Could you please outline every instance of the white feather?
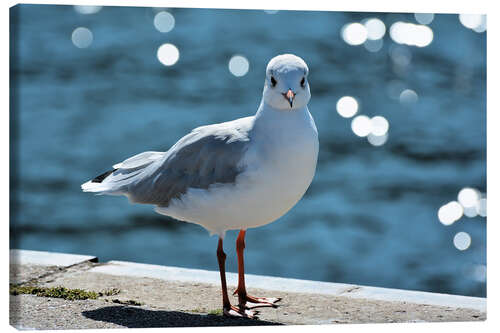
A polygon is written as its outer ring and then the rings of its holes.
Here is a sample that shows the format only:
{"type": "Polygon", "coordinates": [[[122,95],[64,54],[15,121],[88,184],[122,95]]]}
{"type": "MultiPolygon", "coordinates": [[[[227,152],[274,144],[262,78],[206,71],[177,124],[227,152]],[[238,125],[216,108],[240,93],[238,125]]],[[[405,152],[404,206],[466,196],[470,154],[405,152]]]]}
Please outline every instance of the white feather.
{"type": "Polygon", "coordinates": [[[113,165],[113,168],[118,169],[131,169],[135,168],[149,164],[158,159],[164,156],[165,152],[161,152],[147,151],[149,152],[144,152],[133,156],[120,163],[113,165]]]}

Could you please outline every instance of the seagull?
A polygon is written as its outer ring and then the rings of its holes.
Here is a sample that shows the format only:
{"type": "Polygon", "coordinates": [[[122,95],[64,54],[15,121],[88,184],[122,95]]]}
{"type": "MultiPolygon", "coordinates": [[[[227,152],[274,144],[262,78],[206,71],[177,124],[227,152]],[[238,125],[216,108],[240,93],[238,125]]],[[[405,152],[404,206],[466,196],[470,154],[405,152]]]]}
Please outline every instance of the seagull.
{"type": "Polygon", "coordinates": [[[275,307],[280,298],[250,296],[246,290],[244,272],[244,255],[246,230],[271,223],[285,214],[301,199],[311,183],[315,173],[319,148],[317,128],[307,106],[311,96],[308,80],[309,66],[299,57],[289,53],[273,57],[267,65],[262,99],[255,115],[226,122],[198,127],[183,137],[166,152],[147,151],[131,157],[120,163],[113,165],[112,169],[81,185],[82,191],[111,195],[125,195],[131,203],[154,204],[156,212],[176,219],[201,225],[212,234],[218,235],[217,256],[221,280],[223,312],[224,316],[255,318],[258,312],[253,308],[265,306],[275,307]],[[234,293],[238,295],[238,306],[231,305],[228,296],[225,273],[225,263],[226,255],[223,250],[223,240],[227,230],[240,230],[235,244],[238,260],[238,286],[234,293]]]}

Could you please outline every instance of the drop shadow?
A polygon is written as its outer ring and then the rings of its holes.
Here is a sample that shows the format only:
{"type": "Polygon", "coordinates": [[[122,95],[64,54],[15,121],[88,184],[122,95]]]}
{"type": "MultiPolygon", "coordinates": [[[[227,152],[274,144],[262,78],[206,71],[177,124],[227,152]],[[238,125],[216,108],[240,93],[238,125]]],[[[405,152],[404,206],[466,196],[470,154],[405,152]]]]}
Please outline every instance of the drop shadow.
{"type": "Polygon", "coordinates": [[[250,326],[273,325],[284,325],[279,323],[255,319],[241,318],[229,318],[218,315],[211,315],[197,314],[175,311],[156,311],[128,306],[109,306],[94,310],[82,312],[82,315],[93,320],[113,323],[130,328],[148,328],[171,327],[198,327],[221,326],[250,326]]]}

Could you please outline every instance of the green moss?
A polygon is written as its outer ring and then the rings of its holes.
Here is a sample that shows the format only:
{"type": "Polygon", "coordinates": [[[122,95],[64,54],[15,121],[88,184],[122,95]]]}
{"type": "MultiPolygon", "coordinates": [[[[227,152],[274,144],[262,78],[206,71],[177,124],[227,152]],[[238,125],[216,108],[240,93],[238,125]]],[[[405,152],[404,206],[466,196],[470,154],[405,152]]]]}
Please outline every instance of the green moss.
{"type": "Polygon", "coordinates": [[[45,297],[62,298],[68,300],[74,300],[97,299],[101,294],[91,291],[87,291],[80,289],[70,289],[63,287],[49,287],[27,286],[22,286],[10,284],[10,295],[30,294],[38,296],[45,297]]]}
{"type": "Polygon", "coordinates": [[[222,309],[215,309],[217,310],[212,310],[207,313],[210,315],[212,315],[221,316],[223,313],[222,309]]]}

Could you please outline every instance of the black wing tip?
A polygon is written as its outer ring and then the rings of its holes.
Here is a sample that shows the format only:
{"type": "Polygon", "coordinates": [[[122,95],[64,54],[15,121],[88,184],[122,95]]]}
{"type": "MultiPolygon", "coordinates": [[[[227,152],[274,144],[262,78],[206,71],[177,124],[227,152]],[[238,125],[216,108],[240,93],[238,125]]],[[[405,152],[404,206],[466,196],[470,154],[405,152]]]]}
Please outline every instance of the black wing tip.
{"type": "Polygon", "coordinates": [[[103,180],[112,173],[118,169],[112,169],[98,176],[91,180],[91,182],[96,183],[102,183],[103,180]]]}

